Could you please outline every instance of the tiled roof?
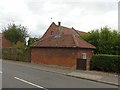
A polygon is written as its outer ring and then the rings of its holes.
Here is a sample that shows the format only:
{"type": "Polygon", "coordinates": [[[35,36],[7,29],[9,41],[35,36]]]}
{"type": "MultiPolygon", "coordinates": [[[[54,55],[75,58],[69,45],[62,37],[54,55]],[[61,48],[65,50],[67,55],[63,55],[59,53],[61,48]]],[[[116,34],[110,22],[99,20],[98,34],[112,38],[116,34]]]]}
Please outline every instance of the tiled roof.
{"type": "Polygon", "coordinates": [[[80,48],[88,48],[95,49],[95,47],[81,38],[80,36],[81,32],[83,35],[83,33],[85,34],[87,33],[83,32],[73,29],[75,28],[71,28],[65,27],[60,25],[60,26],[57,25],[53,22],[43,36],[38,42],[32,43],[34,44],[30,47],[66,47],[77,48],[75,47],[80,48]],[[51,31],[55,33],[51,35],[51,31]]]}
{"type": "MultiPolygon", "coordinates": [[[[73,28],[63,27],[65,26],[60,26],[60,30],[59,34],[66,34],[64,35],[68,34],[66,35],[70,34],[71,36],[71,34],[76,35],[80,35],[87,34],[87,32],[83,32],[83,31],[76,30],[72,27],[73,28]]],[[[52,30],[55,34],[57,31],[58,25],[57,25],[53,22],[45,33],[42,37],[42,38],[46,38],[50,36],[51,36],[50,33],[52,30]]]]}
{"type": "Polygon", "coordinates": [[[34,43],[31,47],[66,47],[77,48],[75,47],[80,48],[88,48],[95,49],[95,47],[84,40],[78,36],[76,35],[71,35],[73,34],[69,35],[59,35],[55,36],[57,35],[53,36],[52,36],[48,38],[46,38],[34,43]]]}
{"type": "Polygon", "coordinates": [[[61,33],[66,34],[73,34],[74,35],[79,34],[80,35],[87,34],[87,32],[83,32],[83,31],[76,30],[72,27],[73,28],[69,28],[67,27],[61,26],[61,33]]]}

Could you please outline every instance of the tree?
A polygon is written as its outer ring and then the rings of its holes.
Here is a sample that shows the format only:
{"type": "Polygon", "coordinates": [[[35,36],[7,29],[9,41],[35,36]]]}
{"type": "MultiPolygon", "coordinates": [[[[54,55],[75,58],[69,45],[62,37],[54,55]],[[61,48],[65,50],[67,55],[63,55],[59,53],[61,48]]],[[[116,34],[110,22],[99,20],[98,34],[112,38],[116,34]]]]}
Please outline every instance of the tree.
{"type": "Polygon", "coordinates": [[[3,32],[4,37],[9,40],[14,44],[16,44],[18,41],[25,42],[25,38],[28,36],[27,29],[26,27],[19,25],[15,25],[14,23],[12,24],[8,24],[8,27],[7,27],[2,30],[3,32]]]}
{"type": "Polygon", "coordinates": [[[112,40],[111,42],[112,38],[112,32],[111,34],[110,28],[106,27],[102,28],[101,28],[99,42],[99,52],[103,54],[110,54],[111,52],[112,47],[111,49],[112,46],[112,40]]]}
{"type": "Polygon", "coordinates": [[[32,45],[33,43],[39,40],[39,38],[35,38],[34,36],[34,38],[30,37],[28,41],[28,46],[32,45]]]}
{"type": "Polygon", "coordinates": [[[86,35],[82,36],[82,38],[95,46],[96,46],[96,52],[94,53],[107,54],[114,54],[115,55],[120,54],[120,33],[119,33],[115,30],[111,30],[111,28],[105,27],[104,27],[100,29],[93,30],[86,35]]]}
{"type": "Polygon", "coordinates": [[[87,34],[81,36],[83,39],[95,46],[96,46],[96,48],[96,51],[94,52],[98,53],[99,51],[98,52],[99,48],[99,47],[97,47],[98,45],[99,46],[99,34],[100,34],[98,29],[94,30],[91,31],[87,34]]]}
{"type": "Polygon", "coordinates": [[[120,54],[120,32],[118,34],[117,32],[117,37],[115,49],[116,50],[118,51],[116,52],[119,56],[120,54]]]}

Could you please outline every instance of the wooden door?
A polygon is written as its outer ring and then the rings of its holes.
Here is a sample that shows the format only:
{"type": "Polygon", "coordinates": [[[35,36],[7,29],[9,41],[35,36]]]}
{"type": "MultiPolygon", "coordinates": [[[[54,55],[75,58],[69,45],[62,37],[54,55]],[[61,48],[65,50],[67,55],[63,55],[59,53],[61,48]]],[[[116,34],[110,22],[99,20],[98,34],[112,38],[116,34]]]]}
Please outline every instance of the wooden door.
{"type": "Polygon", "coordinates": [[[77,59],[77,63],[76,66],[77,64],[76,69],[85,70],[86,70],[86,59],[77,59]]]}

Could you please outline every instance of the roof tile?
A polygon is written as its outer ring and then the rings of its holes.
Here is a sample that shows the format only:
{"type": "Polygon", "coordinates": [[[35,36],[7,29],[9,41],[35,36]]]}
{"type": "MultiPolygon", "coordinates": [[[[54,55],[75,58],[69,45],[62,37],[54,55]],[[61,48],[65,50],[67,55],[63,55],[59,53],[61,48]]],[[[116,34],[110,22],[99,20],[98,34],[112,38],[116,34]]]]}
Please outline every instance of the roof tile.
{"type": "Polygon", "coordinates": [[[70,28],[62,26],[60,26],[60,30],[58,34],[57,32],[56,34],[58,26],[53,22],[43,36],[38,42],[32,43],[34,44],[30,47],[70,47],[74,48],[72,47],[76,48],[74,47],[83,48],[90,48],[95,49],[96,47],[87,42],[80,37],[80,34],[85,34],[87,33],[83,32],[73,29],[75,28],[70,28]],[[54,35],[50,35],[50,33],[48,32],[53,31],[56,33],[54,35]]]}
{"type": "Polygon", "coordinates": [[[34,47],[67,47],[76,48],[74,47],[81,48],[90,48],[95,49],[95,47],[82,39],[79,37],[75,35],[62,35],[58,37],[54,36],[52,36],[48,38],[46,38],[37,42],[36,42],[31,46],[34,47]]]}

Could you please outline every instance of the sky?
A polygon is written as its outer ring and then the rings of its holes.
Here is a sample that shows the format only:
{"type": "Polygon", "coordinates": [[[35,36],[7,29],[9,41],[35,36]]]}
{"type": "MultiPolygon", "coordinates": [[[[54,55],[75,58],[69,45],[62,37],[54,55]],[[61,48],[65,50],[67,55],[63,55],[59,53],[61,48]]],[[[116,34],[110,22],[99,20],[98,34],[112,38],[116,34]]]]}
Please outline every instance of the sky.
{"type": "Polygon", "coordinates": [[[0,31],[10,23],[14,23],[18,25],[20,24],[23,26],[27,27],[28,33],[33,37],[39,37],[44,34],[52,22],[55,22],[57,25],[59,20],[60,21],[62,26],[65,26],[70,28],[74,27],[77,30],[81,31],[88,32],[94,29],[100,28],[106,26],[110,27],[110,28],[118,30],[118,1],[120,0],[0,0],[0,31]]]}

